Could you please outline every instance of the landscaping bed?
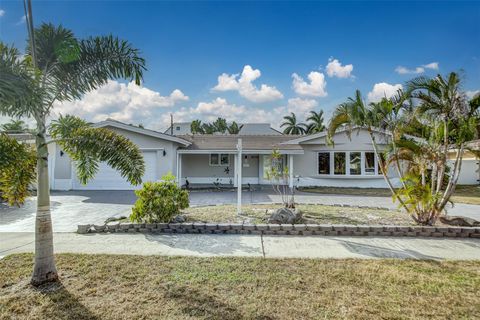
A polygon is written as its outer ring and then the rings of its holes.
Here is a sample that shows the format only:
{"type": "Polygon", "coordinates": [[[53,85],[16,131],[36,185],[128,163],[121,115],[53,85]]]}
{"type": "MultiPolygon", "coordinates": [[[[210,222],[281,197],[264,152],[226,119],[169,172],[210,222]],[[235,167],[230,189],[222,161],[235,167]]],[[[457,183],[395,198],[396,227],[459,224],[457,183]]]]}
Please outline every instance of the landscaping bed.
{"type": "Polygon", "coordinates": [[[59,254],[56,260],[62,284],[35,289],[28,284],[32,270],[33,254],[10,255],[0,261],[0,319],[251,319],[328,319],[337,318],[360,319],[416,319],[420,318],[451,319],[472,319],[480,315],[480,262],[466,261],[364,260],[349,259],[323,260],[236,258],[212,258],[59,254]]]}

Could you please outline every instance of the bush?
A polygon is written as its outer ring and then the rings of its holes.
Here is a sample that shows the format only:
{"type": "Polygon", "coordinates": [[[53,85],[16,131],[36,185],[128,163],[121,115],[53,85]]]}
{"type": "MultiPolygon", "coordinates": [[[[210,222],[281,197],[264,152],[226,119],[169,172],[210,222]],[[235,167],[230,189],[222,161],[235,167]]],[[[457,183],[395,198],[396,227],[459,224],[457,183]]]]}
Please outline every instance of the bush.
{"type": "Polygon", "coordinates": [[[175,177],[170,173],[162,177],[162,181],[158,182],[146,182],[140,190],[134,191],[138,198],[132,209],[132,213],[129,218],[133,222],[143,222],[150,223],[169,222],[175,215],[179,214],[181,209],[188,208],[189,204],[188,192],[178,187],[175,181],[175,177]]]}

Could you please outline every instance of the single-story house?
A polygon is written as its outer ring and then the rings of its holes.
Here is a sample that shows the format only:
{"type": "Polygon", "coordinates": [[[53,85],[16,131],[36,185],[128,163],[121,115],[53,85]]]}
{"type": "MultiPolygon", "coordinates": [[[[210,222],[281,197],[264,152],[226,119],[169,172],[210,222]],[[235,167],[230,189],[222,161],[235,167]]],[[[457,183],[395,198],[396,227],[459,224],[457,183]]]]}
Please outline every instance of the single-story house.
{"type": "MultiPolygon", "coordinates": [[[[367,187],[380,188],[387,186],[379,169],[368,132],[361,128],[355,129],[349,138],[346,131],[338,131],[333,138],[334,146],[328,144],[325,132],[305,136],[253,134],[247,135],[171,135],[110,120],[97,123],[93,126],[108,128],[126,137],[136,144],[143,153],[146,165],[146,170],[142,181],[156,181],[170,171],[177,177],[179,185],[193,185],[217,184],[236,186],[238,173],[241,165],[242,184],[267,185],[271,183],[265,174],[271,164],[270,157],[273,150],[278,150],[282,156],[282,161],[277,165],[289,168],[289,184],[297,186],[367,187]],[[240,138],[243,151],[239,162],[237,145],[240,138]]],[[[84,186],[79,182],[75,173],[75,165],[58,145],[51,144],[49,157],[51,184],[53,190],[127,190],[137,188],[131,185],[114,170],[106,165],[101,165],[94,179],[84,186]]],[[[374,133],[380,148],[384,150],[389,140],[389,135],[379,131],[374,133]]],[[[392,180],[396,185],[400,182],[394,170],[390,170],[392,180]]],[[[459,184],[474,184],[479,182],[461,178],[459,184]]]]}

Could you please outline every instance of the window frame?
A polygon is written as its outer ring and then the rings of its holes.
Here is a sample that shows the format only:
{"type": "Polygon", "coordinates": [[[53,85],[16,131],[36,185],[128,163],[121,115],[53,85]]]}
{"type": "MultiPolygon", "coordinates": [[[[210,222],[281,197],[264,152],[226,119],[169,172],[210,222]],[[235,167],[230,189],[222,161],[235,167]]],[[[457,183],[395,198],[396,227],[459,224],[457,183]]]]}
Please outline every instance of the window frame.
{"type": "Polygon", "coordinates": [[[209,166],[216,167],[220,166],[221,167],[226,167],[230,166],[230,154],[226,153],[210,153],[209,156],[209,166]],[[212,163],[212,155],[216,155],[218,158],[218,163],[212,163]],[[227,163],[223,164],[222,163],[222,156],[226,156],[228,160],[227,163]]]}
{"type": "Polygon", "coordinates": [[[316,175],[320,177],[347,177],[351,178],[360,177],[368,177],[377,178],[381,176],[382,174],[378,167],[378,160],[374,152],[375,151],[359,151],[355,150],[345,151],[335,151],[315,151],[316,159],[316,175]],[[345,153],[345,174],[335,174],[335,153],[345,153]],[[329,154],[329,174],[325,174],[319,173],[319,154],[322,153],[329,154]],[[350,159],[352,153],[360,153],[360,174],[351,174],[350,159]],[[366,153],[374,153],[374,173],[367,173],[365,168],[366,164],[366,153]]]}

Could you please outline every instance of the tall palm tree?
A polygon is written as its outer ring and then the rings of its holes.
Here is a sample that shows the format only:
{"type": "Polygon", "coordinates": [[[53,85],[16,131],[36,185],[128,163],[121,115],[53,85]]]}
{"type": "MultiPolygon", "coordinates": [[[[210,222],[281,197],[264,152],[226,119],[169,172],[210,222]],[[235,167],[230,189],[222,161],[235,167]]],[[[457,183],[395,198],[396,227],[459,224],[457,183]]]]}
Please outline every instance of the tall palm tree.
{"type": "Polygon", "coordinates": [[[8,123],[6,123],[1,126],[1,128],[4,132],[9,133],[21,133],[26,132],[29,130],[28,127],[24,121],[19,119],[15,120],[13,119],[8,123]]]}
{"type": "MultiPolygon", "coordinates": [[[[0,42],[0,114],[15,117],[33,118],[36,123],[35,133],[36,139],[37,209],[35,227],[35,263],[31,283],[36,285],[49,281],[55,281],[58,277],[53,254],[53,240],[51,219],[48,168],[48,143],[57,142],[77,164],[80,181],[85,182],[96,173],[100,161],[104,161],[117,170],[133,184],[139,184],[144,171],[144,162],[139,149],[128,140],[106,129],[94,129],[80,119],[73,117],[62,117],[52,127],[52,140],[47,142],[47,132],[46,119],[56,102],[78,99],[88,92],[106,84],[109,79],[121,78],[135,81],[139,85],[145,69],[145,61],[131,44],[112,36],[91,37],[86,39],[77,39],[71,31],[60,26],[56,27],[51,24],[43,24],[34,30],[30,9],[27,20],[30,40],[26,50],[26,56],[22,59],[19,51],[0,42]]],[[[10,165],[7,160],[1,164],[2,170],[10,165]]]]}
{"type": "Polygon", "coordinates": [[[323,114],[323,110],[320,110],[318,113],[314,111],[310,111],[310,116],[305,120],[309,121],[307,125],[306,133],[311,134],[312,134],[324,131],[326,128],[324,124],[323,114]]]}
{"type": "Polygon", "coordinates": [[[191,126],[191,133],[194,134],[203,134],[204,132],[203,126],[201,120],[197,120],[199,119],[192,121],[191,126]]]}
{"type": "Polygon", "coordinates": [[[283,117],[284,121],[280,126],[281,127],[285,127],[285,128],[282,133],[293,135],[300,134],[304,134],[305,132],[305,125],[306,124],[297,122],[297,119],[295,113],[291,112],[291,114],[283,117]]]}

